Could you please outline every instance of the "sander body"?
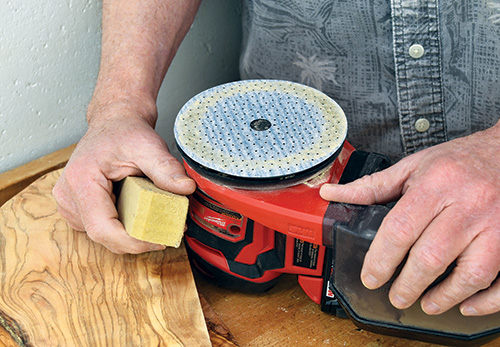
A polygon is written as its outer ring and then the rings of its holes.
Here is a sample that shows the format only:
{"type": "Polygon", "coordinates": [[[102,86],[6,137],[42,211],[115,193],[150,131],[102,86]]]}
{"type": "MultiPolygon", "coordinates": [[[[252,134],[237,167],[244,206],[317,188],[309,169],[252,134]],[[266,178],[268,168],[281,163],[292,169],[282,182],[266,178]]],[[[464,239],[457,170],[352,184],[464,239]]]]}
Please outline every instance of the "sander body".
{"type": "MultiPolygon", "coordinates": [[[[448,345],[479,345],[500,336],[500,313],[479,317],[463,317],[457,307],[437,316],[426,315],[417,303],[405,310],[395,309],[388,300],[388,293],[392,280],[377,290],[370,290],[361,285],[360,274],[364,257],[383,219],[390,210],[390,205],[363,206],[325,201],[319,195],[319,188],[326,183],[346,183],[388,167],[390,161],[383,155],[356,150],[346,140],[348,123],[340,106],[322,92],[297,83],[274,80],[248,80],[225,84],[205,91],[192,98],[180,111],[174,126],[176,142],[188,174],[197,184],[197,191],[191,195],[185,243],[193,267],[220,285],[241,291],[264,292],[273,287],[283,274],[296,274],[300,285],[307,295],[326,312],[351,318],[358,327],[375,332],[448,345]]],[[[443,278],[454,268],[451,264],[443,278]]]]}

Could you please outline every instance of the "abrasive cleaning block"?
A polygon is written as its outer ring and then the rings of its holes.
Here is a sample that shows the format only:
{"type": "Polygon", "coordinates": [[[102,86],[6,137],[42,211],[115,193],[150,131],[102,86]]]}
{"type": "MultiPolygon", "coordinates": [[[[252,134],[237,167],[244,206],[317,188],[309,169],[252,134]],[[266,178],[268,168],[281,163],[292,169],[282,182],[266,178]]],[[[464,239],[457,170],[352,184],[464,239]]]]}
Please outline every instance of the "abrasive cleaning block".
{"type": "Polygon", "coordinates": [[[129,235],[137,239],[153,243],[155,243],[178,248],[183,237],[189,201],[186,196],[178,195],[161,189],[157,187],[148,179],[144,177],[138,177],[130,176],[121,181],[121,188],[117,203],[117,207],[119,218],[129,235]]]}

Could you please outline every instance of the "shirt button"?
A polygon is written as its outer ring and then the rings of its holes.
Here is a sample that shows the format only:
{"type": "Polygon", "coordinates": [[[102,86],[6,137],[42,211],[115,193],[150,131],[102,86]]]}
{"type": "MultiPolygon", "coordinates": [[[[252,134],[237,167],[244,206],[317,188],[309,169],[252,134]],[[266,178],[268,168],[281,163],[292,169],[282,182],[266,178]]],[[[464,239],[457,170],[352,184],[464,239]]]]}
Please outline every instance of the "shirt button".
{"type": "Polygon", "coordinates": [[[418,59],[422,57],[425,51],[422,45],[418,44],[413,44],[409,49],[409,55],[413,58],[418,59]]]}
{"type": "Polygon", "coordinates": [[[423,118],[419,118],[415,123],[415,129],[419,132],[425,132],[429,129],[430,125],[430,123],[427,119],[423,118]]]}

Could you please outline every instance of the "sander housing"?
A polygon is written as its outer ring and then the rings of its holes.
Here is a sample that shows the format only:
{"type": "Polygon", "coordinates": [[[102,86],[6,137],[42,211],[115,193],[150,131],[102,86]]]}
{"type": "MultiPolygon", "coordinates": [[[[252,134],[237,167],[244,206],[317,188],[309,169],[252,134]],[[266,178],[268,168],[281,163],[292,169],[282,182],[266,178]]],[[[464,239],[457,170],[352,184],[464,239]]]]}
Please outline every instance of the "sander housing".
{"type": "MultiPolygon", "coordinates": [[[[265,292],[276,284],[282,274],[296,274],[300,285],[307,295],[325,311],[342,317],[349,316],[360,328],[380,333],[448,345],[478,345],[500,336],[500,314],[478,317],[463,317],[457,307],[437,316],[426,315],[417,303],[405,310],[396,309],[389,303],[388,292],[393,279],[377,290],[369,290],[362,285],[360,275],[364,257],[384,217],[390,210],[390,205],[363,206],[324,201],[319,195],[319,188],[326,183],[346,183],[388,167],[390,161],[383,155],[355,150],[345,139],[347,128],[342,110],[335,102],[320,92],[296,83],[281,81],[258,80],[236,82],[212,88],[194,97],[179,112],[174,129],[176,140],[187,174],[197,182],[197,191],[191,195],[185,243],[193,267],[218,284],[237,290],[253,292],[265,292]],[[299,139],[311,137],[313,141],[299,139]]],[[[442,278],[454,269],[452,264],[442,278]]]]}

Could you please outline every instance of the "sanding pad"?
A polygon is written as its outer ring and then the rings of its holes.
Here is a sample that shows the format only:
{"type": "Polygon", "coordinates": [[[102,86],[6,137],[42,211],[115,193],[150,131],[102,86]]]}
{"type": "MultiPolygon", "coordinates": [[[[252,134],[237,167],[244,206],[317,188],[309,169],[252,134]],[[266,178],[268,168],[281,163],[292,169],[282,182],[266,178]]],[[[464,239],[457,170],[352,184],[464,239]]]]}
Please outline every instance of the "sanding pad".
{"type": "Polygon", "coordinates": [[[180,111],[175,122],[174,131],[177,144],[184,158],[217,175],[241,181],[249,180],[254,182],[280,180],[307,174],[313,169],[322,167],[327,163],[333,161],[342,147],[347,131],[347,122],[343,111],[338,104],[326,95],[313,88],[292,82],[276,80],[246,80],[222,85],[207,90],[190,99],[180,111]]]}

